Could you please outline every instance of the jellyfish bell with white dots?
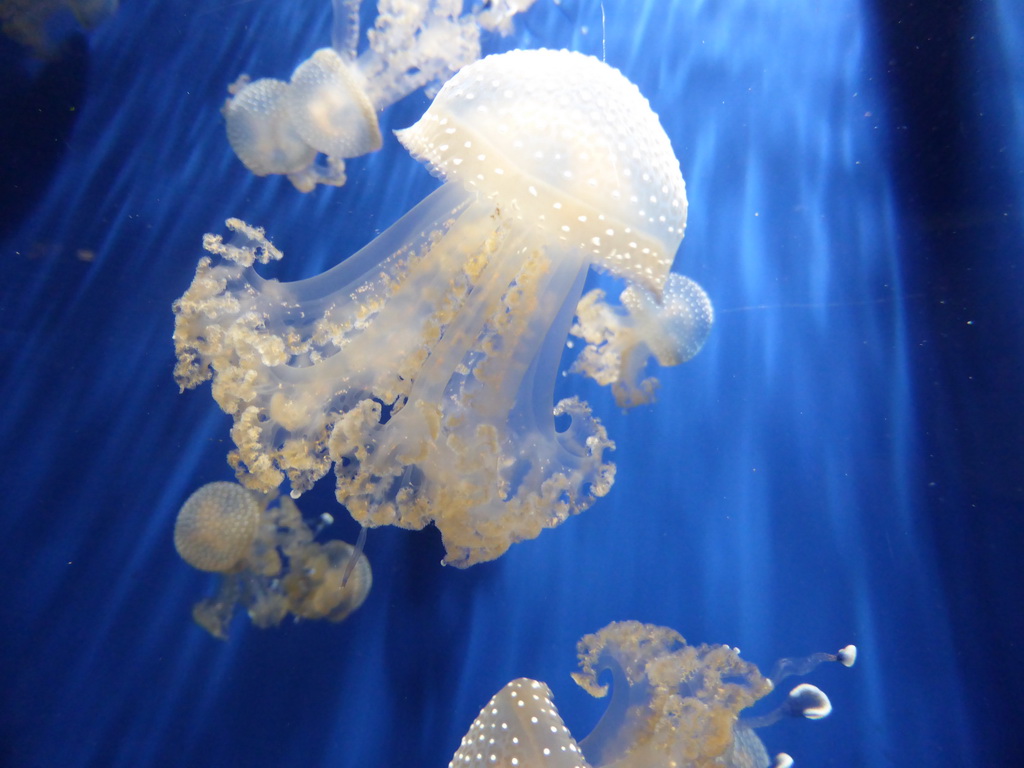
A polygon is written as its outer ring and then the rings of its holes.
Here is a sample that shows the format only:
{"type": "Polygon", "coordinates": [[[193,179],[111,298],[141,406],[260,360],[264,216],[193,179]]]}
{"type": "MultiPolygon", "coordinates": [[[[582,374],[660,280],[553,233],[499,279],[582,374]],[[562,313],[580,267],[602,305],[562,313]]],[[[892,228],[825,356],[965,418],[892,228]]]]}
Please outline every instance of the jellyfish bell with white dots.
{"type": "Polygon", "coordinates": [[[662,367],[671,367],[689,361],[701,350],[710,334],[714,319],[712,303],[703,288],[689,277],[672,272],[659,292],[638,284],[629,285],[619,296],[619,306],[607,302],[603,289],[593,289],[583,296],[577,308],[577,318],[570,333],[586,342],[570,370],[589,377],[603,385],[611,385],[617,404],[624,409],[652,402],[658,382],[654,376],[643,377],[651,357],[662,367]]]}
{"type": "Polygon", "coordinates": [[[211,482],[197,489],[180,508],[174,528],[174,547],[185,562],[199,570],[220,575],[216,594],[195,604],[192,615],[196,623],[216,638],[227,640],[229,627],[238,606],[244,607],[254,625],[263,628],[279,625],[285,617],[340,622],[363,604],[372,586],[372,574],[368,560],[360,549],[338,539],[320,543],[315,537],[331,520],[329,514],[310,526],[290,498],[256,493],[234,482],[211,482]]]}
{"type": "Polygon", "coordinates": [[[592,267],[624,281],[644,297],[633,310],[646,346],[656,349],[675,280],[669,275],[686,226],[685,184],[671,144],[650,104],[620,72],[593,57],[566,51],[507,52],[470,64],[447,82],[419,122],[399,133],[399,140],[444,183],[375,241],[321,275],[290,283],[262,278],[254,266],[283,257],[261,229],[230,219],[233,239],[210,234],[191,288],[174,304],[177,383],[185,390],[211,379],[214,399],[234,420],[230,461],[243,485],[267,494],[287,479],[296,498],[334,467],[337,499],[364,526],[438,527],[446,549],[445,563],[465,567],[501,556],[511,545],[559,525],[608,492],[614,479],[613,442],[587,405],[574,396],[554,402],[555,381],[587,274],[592,267]]]}
{"type": "Polygon", "coordinates": [[[181,557],[196,569],[211,572],[230,572],[248,555],[258,532],[262,510],[260,502],[256,496],[237,483],[225,482],[213,482],[205,485],[190,496],[180,510],[176,519],[174,534],[175,547],[181,557]]]}
{"type": "Polygon", "coordinates": [[[230,96],[222,109],[229,143],[242,163],[257,176],[284,175],[302,192],[312,191],[318,184],[337,186],[346,184],[345,161],[380,149],[383,143],[377,115],[390,105],[423,86],[436,88],[463,66],[479,58],[481,31],[510,34],[515,16],[529,9],[535,0],[493,0],[463,4],[463,0],[378,0],[376,25],[367,31],[368,46],[359,54],[359,0],[334,0],[333,46],[320,49],[296,67],[289,81],[242,76],[229,87],[230,96]]]}
{"type": "MultiPolygon", "coordinates": [[[[787,715],[819,720],[832,710],[827,698],[816,686],[801,683],[772,714],[754,719],[739,714],[773,691],[779,681],[763,676],[756,666],[742,659],[738,650],[724,645],[690,645],[674,630],[633,621],[615,622],[578,643],[580,670],[572,678],[591,695],[602,697],[612,693],[607,710],[592,732],[579,742],[570,734],[553,702],[551,690],[543,683],[523,678],[510,682],[485,705],[462,741],[448,768],[482,768],[495,765],[529,768],[659,768],[666,766],[718,766],[722,768],[789,768],[794,760],[785,752],[771,758],[755,731],[787,715]],[[611,685],[597,682],[605,671],[611,674],[611,685]]],[[[810,671],[822,661],[839,661],[845,665],[853,658],[850,645],[838,654],[816,654],[784,668],[785,676],[810,671]]]]}
{"type": "Polygon", "coordinates": [[[543,683],[525,678],[520,678],[509,683],[490,700],[481,711],[450,762],[450,768],[474,768],[486,766],[520,766],[524,768],[583,768],[585,762],[579,747],[555,708],[550,689],[543,683]]]}

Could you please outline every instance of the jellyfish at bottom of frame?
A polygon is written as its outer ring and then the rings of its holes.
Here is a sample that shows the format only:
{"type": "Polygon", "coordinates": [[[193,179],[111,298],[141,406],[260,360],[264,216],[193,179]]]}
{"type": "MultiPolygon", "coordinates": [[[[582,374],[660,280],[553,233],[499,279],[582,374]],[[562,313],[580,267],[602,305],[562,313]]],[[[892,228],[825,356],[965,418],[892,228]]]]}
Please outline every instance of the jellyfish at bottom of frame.
{"type": "Polygon", "coordinates": [[[182,558],[197,569],[222,575],[216,595],[198,602],[193,609],[193,620],[216,638],[227,639],[229,626],[238,604],[246,609],[253,623],[262,628],[278,625],[287,616],[341,622],[364,602],[373,582],[369,562],[363,553],[340,539],[319,543],[314,540],[321,527],[331,521],[326,515],[314,529],[307,525],[291,498],[255,493],[231,481],[206,484],[192,494],[179,511],[174,532],[175,547],[182,558]]]}
{"type": "Polygon", "coordinates": [[[674,630],[633,621],[616,622],[580,640],[578,647],[581,670],[572,678],[593,696],[606,696],[610,686],[597,683],[598,674],[606,670],[612,674],[612,698],[602,718],[591,734],[578,743],[563,723],[546,684],[524,678],[510,682],[480,711],[448,768],[481,768],[496,765],[530,768],[706,768],[788,768],[793,760],[784,752],[771,759],[754,729],[768,725],[786,715],[819,720],[832,710],[825,694],[809,683],[796,686],[782,705],[768,715],[753,719],[739,718],[739,713],[771,692],[781,679],[792,674],[804,674],[826,660],[852,666],[857,650],[851,645],[834,654],[816,654],[805,659],[785,659],[776,666],[777,679],[764,677],[755,665],[741,659],[737,649],[722,645],[691,646],[674,630]]]}

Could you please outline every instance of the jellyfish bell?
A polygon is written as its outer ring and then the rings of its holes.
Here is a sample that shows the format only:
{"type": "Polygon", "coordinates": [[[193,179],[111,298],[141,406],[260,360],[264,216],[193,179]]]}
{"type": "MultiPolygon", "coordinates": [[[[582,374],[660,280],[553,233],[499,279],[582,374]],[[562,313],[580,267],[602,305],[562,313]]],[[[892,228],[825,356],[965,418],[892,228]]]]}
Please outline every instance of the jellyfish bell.
{"type": "Polygon", "coordinates": [[[179,510],[174,529],[174,543],[179,555],[196,569],[213,572],[228,572],[237,566],[248,554],[258,532],[262,510],[257,496],[236,483],[226,482],[214,482],[205,485],[193,493],[179,510]]]}
{"type": "Polygon", "coordinates": [[[340,186],[345,183],[344,158],[356,157],[380,149],[382,141],[375,109],[365,93],[365,86],[357,69],[330,47],[319,50],[295,69],[289,82],[268,78],[251,81],[243,77],[232,89],[232,95],[222,108],[228,140],[233,150],[246,167],[258,176],[274,174],[286,175],[300,191],[310,191],[317,183],[340,186]],[[317,159],[321,154],[327,158],[324,162],[317,159]]]}
{"type": "Polygon", "coordinates": [[[328,156],[355,157],[377,150],[382,146],[382,139],[374,106],[366,95],[365,86],[357,70],[330,47],[317,51],[297,68],[292,76],[285,100],[291,123],[301,138],[313,149],[328,156]]]}
{"type": "Polygon", "coordinates": [[[423,117],[410,128],[396,132],[399,140],[440,178],[460,183],[498,205],[505,214],[529,225],[564,249],[613,274],[661,290],[683,236],[686,217],[685,186],[677,160],[660,122],[639,90],[620,73],[589,56],[563,51],[514,51],[482,60],[447,82],[423,117]]]}
{"type": "Polygon", "coordinates": [[[714,318],[712,305],[706,293],[694,280],[677,273],[670,273],[659,299],[639,286],[629,286],[620,297],[620,301],[634,321],[637,336],[662,366],[673,366],[690,360],[700,351],[708,337],[714,318]]]}
{"type": "Polygon", "coordinates": [[[605,457],[614,445],[584,402],[570,397],[552,406],[558,365],[587,271],[593,266],[660,293],[683,234],[686,208],[684,183],[668,139],[645,98],[621,73],[595,58],[572,52],[539,50],[497,54],[466,67],[444,86],[422,119],[398,138],[445,183],[369,246],[322,275],[291,283],[262,279],[251,265],[282,257],[261,230],[230,219],[231,243],[210,234],[203,245],[215,257],[202,259],[191,287],[175,304],[176,378],[183,389],[213,378],[213,397],[234,418],[232,463],[240,480],[255,491],[271,492],[287,477],[294,496],[303,493],[334,464],[337,500],[364,526],[438,527],[446,548],[445,562],[462,567],[501,556],[511,544],[556,526],[609,491],[615,468],[605,457]]]}
{"type": "Polygon", "coordinates": [[[485,768],[491,766],[521,766],[525,768],[585,768],[586,764],[578,746],[553,705],[551,690],[543,683],[525,678],[520,678],[509,683],[488,702],[470,728],[449,764],[449,768],[485,768]]]}

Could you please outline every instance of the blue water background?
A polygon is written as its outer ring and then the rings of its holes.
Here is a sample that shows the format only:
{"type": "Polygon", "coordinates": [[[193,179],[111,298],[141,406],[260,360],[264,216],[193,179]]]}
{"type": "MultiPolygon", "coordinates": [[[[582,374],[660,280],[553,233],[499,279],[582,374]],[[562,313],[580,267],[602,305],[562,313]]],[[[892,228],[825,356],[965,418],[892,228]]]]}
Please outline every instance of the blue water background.
{"type": "MultiPolygon", "coordinates": [[[[0,611],[0,764],[15,766],[444,766],[484,702],[508,680],[524,675],[548,682],[570,730],[585,736],[604,708],[572,684],[576,639],[614,620],[635,619],[675,627],[691,641],[733,644],[766,669],[777,658],[858,644],[862,656],[853,671],[830,664],[812,678],[831,698],[836,712],[820,723],[787,722],[762,732],[770,752],[787,750],[801,766],[1012,765],[1019,756],[1020,584],[1015,582],[1020,488],[1020,277],[1024,99],[1021,9],[1012,1],[966,4],[952,36],[981,36],[979,45],[963,45],[958,93],[974,156],[949,156],[950,177],[909,179],[932,122],[913,122],[913,60],[894,58],[893,47],[927,43],[863,0],[783,0],[538,2],[509,40],[487,40],[487,47],[567,47],[607,58],[648,95],[680,158],[691,204],[687,234],[675,267],[704,285],[719,312],[709,345],[691,363],[662,372],[658,403],[623,414],[606,391],[570,376],[558,393],[582,392],[616,439],[617,483],[589,512],[468,572],[442,567],[437,532],[371,531],[367,547],[376,583],[367,604],[342,625],[308,622],[260,631],[239,619],[227,644],[212,639],[190,622],[190,608],[214,583],[179,560],[170,539],[177,507],[201,483],[227,478],[228,421],[204,388],[180,396],[172,379],[171,304],[192,279],[201,237],[234,215],[265,227],[286,256],[275,274],[289,279],[318,273],[370,241],[437,185],[389,133],[414,121],[429,101],[417,93],[383,115],[384,150],[349,163],[349,185],[302,196],[284,178],[254,179],[229,151],[218,109],[237,74],[282,77],[330,37],[328,2],[124,1],[118,15],[73,45],[59,66],[30,65],[4,44],[6,130],[32,149],[6,165],[0,320],[4,506],[0,516],[5,581],[0,611]],[[935,220],[934,203],[953,182],[978,197],[978,207],[935,220]]],[[[299,502],[309,516],[337,509],[327,480],[299,502]]],[[[330,534],[353,541],[358,527],[341,515],[330,534]]]]}

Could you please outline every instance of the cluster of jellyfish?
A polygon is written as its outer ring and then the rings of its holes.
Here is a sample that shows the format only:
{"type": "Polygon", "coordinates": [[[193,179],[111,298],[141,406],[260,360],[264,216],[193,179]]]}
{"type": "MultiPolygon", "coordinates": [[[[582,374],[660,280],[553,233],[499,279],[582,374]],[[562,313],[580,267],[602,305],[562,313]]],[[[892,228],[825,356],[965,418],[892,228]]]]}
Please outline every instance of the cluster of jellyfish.
{"type": "Polygon", "coordinates": [[[234,420],[229,461],[243,486],[262,493],[274,493],[286,478],[296,498],[334,468],[337,499],[362,526],[394,525],[417,530],[433,523],[442,534],[447,563],[461,568],[500,557],[512,544],[559,525],[610,491],[614,478],[613,441],[587,404],[573,396],[554,403],[554,387],[570,332],[584,341],[571,369],[612,387],[620,404],[630,407],[653,399],[654,380],[642,377],[649,357],[673,365],[694,356],[709,334],[714,312],[698,284],[670,270],[686,224],[685,184],[668,138],[644,96],[621,73],[595,58],[567,51],[514,51],[473,62],[447,82],[418,123],[397,133],[402,144],[445,183],[373,242],[321,275],[290,283],[261,277],[255,267],[283,257],[261,229],[231,218],[232,239],[207,234],[194,281],[175,305],[176,380],[183,390],[211,380],[214,399],[234,420]],[[618,303],[609,303],[601,292],[581,293],[592,266],[628,283],[618,303]]]}
{"type": "MultiPolygon", "coordinates": [[[[685,184],[668,138],[647,101],[619,71],[592,57],[566,51],[515,51],[478,60],[480,28],[502,31],[534,0],[494,0],[462,13],[462,0],[381,0],[367,50],[357,56],[358,1],[336,0],[334,44],[301,64],[289,82],[262,80],[239,84],[224,110],[232,146],[251,171],[286,174],[299,189],[344,182],[344,160],[380,146],[376,112],[413,89],[451,75],[420,120],[396,136],[443,184],[366,247],[322,274],[290,283],[262,277],[256,268],[284,257],[262,229],[232,217],[228,237],[208,233],[193,282],[175,304],[176,381],[183,391],[210,381],[214,400],[232,418],[230,462],[239,483],[216,483],[199,490],[183,507],[174,532],[178,552],[194,567],[223,574],[217,595],[196,605],[194,619],[220,638],[239,604],[259,627],[275,625],[285,617],[343,619],[365,600],[372,576],[360,544],[314,541],[321,527],[304,522],[293,501],[333,469],[336,499],[362,527],[438,528],[448,564],[462,569],[488,560],[587,509],[612,488],[614,443],[588,405],[574,395],[554,403],[554,390],[570,335],[582,342],[567,370],[608,386],[623,409],[652,402],[658,381],[646,373],[651,358],[664,367],[687,361],[700,351],[714,322],[711,302],[697,283],[671,270],[686,227],[685,184]],[[600,290],[582,293],[591,268],[625,281],[617,302],[600,290]]],[[[798,684],[775,711],[755,718],[740,714],[793,674],[805,674],[825,660],[852,665],[856,649],[781,661],[769,678],[727,646],[690,646],[673,630],[628,621],[613,624],[579,642],[581,669],[574,680],[596,697],[609,692],[597,676],[611,672],[612,702],[592,734],[578,743],[564,727],[545,684],[520,678],[507,685],[484,707],[453,758],[451,768],[501,765],[528,768],[652,768],[659,766],[783,768],[793,762],[783,753],[772,760],[754,730],[789,714],[817,720],[832,710],[827,697],[813,685],[798,684]]]]}
{"type": "Polygon", "coordinates": [[[577,647],[581,671],[573,674],[574,681],[595,698],[606,696],[610,687],[597,681],[602,672],[610,673],[612,694],[609,706],[593,731],[578,743],[561,720],[547,684],[522,677],[507,684],[481,709],[450,763],[448,768],[483,768],[491,766],[518,766],[522,768],[747,768],[789,768],[794,762],[786,752],[771,758],[755,730],[789,716],[817,720],[831,714],[830,699],[815,685],[799,683],[773,711],[752,718],[739,714],[772,692],[787,676],[807,674],[823,662],[838,662],[849,668],[856,660],[856,646],[848,645],[835,654],[817,653],[805,658],[780,660],[768,678],[753,664],[742,659],[738,649],[724,645],[690,646],[675,630],[634,621],[616,622],[580,640],[577,647]]]}
{"type": "Polygon", "coordinates": [[[379,150],[383,143],[376,114],[422,86],[431,93],[459,69],[481,57],[480,32],[511,33],[515,16],[527,10],[536,0],[478,0],[464,13],[462,0],[378,0],[375,26],[367,31],[367,49],[359,53],[360,30],[359,15],[360,0],[333,0],[332,46],[317,50],[294,70],[289,82],[274,78],[251,79],[244,74],[228,87],[230,96],[222,109],[229,143],[241,162],[256,175],[285,175],[302,193],[312,191],[318,184],[340,186],[346,184],[345,160],[379,150]]]}

